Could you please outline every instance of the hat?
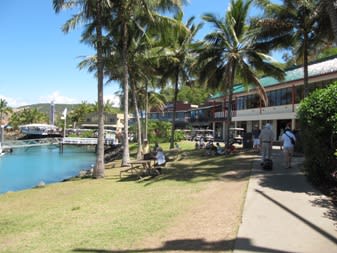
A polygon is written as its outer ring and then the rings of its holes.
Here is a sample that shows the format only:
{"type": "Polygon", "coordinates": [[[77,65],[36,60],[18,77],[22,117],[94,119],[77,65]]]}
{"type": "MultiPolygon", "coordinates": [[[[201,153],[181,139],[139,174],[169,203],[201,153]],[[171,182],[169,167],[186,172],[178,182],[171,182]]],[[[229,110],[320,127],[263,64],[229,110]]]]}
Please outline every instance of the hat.
{"type": "Polygon", "coordinates": [[[149,140],[145,139],[144,138],[144,142],[147,142],[149,140]]]}
{"type": "Polygon", "coordinates": [[[269,129],[272,129],[272,127],[270,123],[266,123],[265,127],[269,129]]]}

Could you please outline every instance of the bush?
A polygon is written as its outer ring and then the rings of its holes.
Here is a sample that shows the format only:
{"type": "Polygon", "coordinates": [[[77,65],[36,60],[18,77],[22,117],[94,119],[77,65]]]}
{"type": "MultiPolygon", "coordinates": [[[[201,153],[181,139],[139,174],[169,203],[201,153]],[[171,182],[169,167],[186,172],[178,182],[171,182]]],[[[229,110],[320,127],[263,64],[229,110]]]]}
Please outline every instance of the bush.
{"type": "Polygon", "coordinates": [[[301,132],[303,145],[303,149],[305,157],[305,168],[311,181],[317,184],[327,183],[331,183],[334,179],[332,175],[337,169],[337,165],[335,153],[337,146],[337,81],[326,88],[316,90],[301,102],[298,113],[301,126],[301,132]]]}
{"type": "MultiPolygon", "coordinates": [[[[150,143],[158,143],[169,142],[171,137],[171,133],[172,123],[167,121],[159,120],[149,120],[148,123],[148,139],[150,143]]],[[[185,136],[184,137],[184,132],[177,129],[175,132],[174,137],[174,141],[177,142],[184,140],[185,136]]],[[[132,133],[136,133],[136,124],[131,125],[129,131],[132,133]]]]}

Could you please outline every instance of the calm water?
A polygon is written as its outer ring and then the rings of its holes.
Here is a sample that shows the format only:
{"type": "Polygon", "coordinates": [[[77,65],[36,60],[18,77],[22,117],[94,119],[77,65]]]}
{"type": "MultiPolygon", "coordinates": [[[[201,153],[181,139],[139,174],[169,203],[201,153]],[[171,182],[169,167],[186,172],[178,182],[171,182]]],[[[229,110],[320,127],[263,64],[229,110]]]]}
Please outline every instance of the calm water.
{"type": "Polygon", "coordinates": [[[24,148],[14,149],[13,153],[7,154],[0,157],[0,194],[10,191],[17,191],[34,187],[42,181],[47,184],[49,183],[58,182],[76,175],[82,170],[90,168],[95,162],[95,154],[93,150],[89,150],[85,147],[65,146],[63,153],[60,153],[58,146],[54,146],[47,146],[24,148]]]}

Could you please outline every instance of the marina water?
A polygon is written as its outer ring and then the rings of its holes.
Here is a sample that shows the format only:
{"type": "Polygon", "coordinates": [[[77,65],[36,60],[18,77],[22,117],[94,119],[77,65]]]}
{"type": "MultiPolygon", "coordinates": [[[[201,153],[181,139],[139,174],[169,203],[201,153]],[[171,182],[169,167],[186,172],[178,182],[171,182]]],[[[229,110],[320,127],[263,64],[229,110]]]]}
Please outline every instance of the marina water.
{"type": "Polygon", "coordinates": [[[86,147],[70,146],[65,147],[62,153],[61,153],[58,145],[50,145],[46,146],[43,146],[14,149],[12,153],[8,153],[0,157],[0,194],[10,191],[17,191],[32,188],[42,183],[48,184],[55,182],[59,182],[77,175],[82,170],[86,170],[91,168],[95,162],[96,157],[94,152],[95,151],[86,147]]]}

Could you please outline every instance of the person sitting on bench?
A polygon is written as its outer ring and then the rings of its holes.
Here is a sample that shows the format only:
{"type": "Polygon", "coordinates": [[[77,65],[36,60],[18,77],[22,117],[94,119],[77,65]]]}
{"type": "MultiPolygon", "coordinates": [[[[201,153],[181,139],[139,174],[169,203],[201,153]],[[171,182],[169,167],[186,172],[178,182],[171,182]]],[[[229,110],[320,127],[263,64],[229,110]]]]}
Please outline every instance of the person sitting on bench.
{"type": "Polygon", "coordinates": [[[156,167],[156,169],[159,173],[160,175],[161,171],[161,167],[164,166],[165,166],[166,162],[165,155],[162,148],[160,146],[157,150],[156,157],[155,155],[156,159],[155,169],[156,167]]]}

